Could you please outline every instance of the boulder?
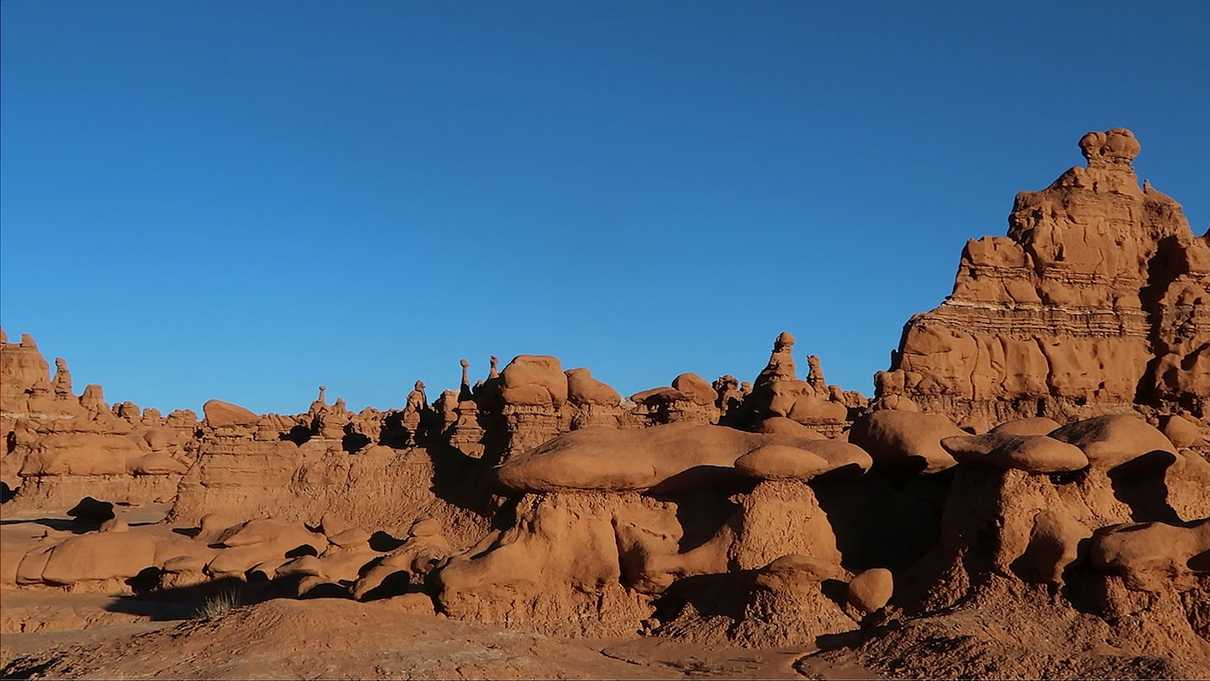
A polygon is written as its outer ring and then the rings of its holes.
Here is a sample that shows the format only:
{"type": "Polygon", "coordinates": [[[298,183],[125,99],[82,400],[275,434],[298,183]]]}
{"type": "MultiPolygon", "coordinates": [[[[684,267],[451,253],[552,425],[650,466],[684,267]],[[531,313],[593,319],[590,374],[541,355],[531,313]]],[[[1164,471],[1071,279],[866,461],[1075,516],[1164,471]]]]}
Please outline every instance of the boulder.
{"type": "Polygon", "coordinates": [[[1067,425],[1051,433],[1050,437],[1079,447],[1085,454],[1093,467],[1103,469],[1111,469],[1144,457],[1167,466],[1176,460],[1176,449],[1163,433],[1138,417],[1130,415],[1108,415],[1075,422],[1067,425]]]}
{"type": "Polygon", "coordinates": [[[866,415],[855,422],[849,435],[849,441],[865,450],[873,459],[876,466],[890,468],[906,469],[928,473],[935,473],[956,465],[956,459],[941,446],[943,438],[968,435],[948,419],[942,415],[893,410],[880,410],[866,415]]]}
{"type": "Polygon", "coordinates": [[[891,571],[884,568],[872,568],[863,571],[857,575],[849,582],[846,593],[848,602],[863,613],[873,613],[884,607],[889,601],[893,593],[894,580],[891,571]]]}
{"type": "Polygon", "coordinates": [[[203,404],[203,410],[205,417],[205,423],[212,428],[221,428],[235,426],[255,426],[260,417],[248,409],[238,405],[218,400],[212,399],[203,404]]]}

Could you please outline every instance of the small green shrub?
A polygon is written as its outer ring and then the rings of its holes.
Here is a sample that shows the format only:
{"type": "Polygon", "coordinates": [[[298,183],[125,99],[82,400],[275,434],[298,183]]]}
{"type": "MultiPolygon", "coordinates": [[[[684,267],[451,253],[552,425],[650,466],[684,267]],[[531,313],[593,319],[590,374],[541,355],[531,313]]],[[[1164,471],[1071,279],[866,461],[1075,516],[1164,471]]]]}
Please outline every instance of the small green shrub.
{"type": "Polygon", "coordinates": [[[242,602],[240,591],[235,588],[228,588],[206,597],[197,612],[197,619],[215,619],[240,606],[242,602]]]}

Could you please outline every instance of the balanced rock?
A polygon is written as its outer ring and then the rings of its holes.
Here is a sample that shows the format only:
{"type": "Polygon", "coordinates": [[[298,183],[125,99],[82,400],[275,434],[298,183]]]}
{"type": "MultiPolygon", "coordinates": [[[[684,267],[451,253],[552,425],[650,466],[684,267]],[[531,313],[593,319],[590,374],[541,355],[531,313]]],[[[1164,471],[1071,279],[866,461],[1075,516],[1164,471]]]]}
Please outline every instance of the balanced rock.
{"type": "Polygon", "coordinates": [[[940,445],[943,438],[968,435],[948,419],[942,415],[893,410],[880,410],[868,414],[855,422],[849,435],[849,441],[865,450],[873,457],[875,465],[891,468],[912,469],[927,473],[942,471],[956,465],[956,460],[940,445]]]}
{"type": "Polygon", "coordinates": [[[621,401],[621,396],[617,391],[607,384],[593,378],[589,369],[585,368],[575,368],[566,371],[568,391],[568,400],[575,404],[593,404],[607,406],[618,406],[621,401]]]}
{"type": "Polygon", "coordinates": [[[736,470],[744,475],[765,480],[776,480],[791,479],[808,480],[829,469],[829,462],[811,452],[801,448],[783,445],[767,445],[758,448],[738,458],[734,463],[736,470]]]}
{"type": "Polygon", "coordinates": [[[1176,458],[1176,450],[1164,434],[1138,417],[1130,415],[1108,415],[1071,423],[1051,433],[1052,438],[1075,445],[1083,451],[1094,468],[1111,469],[1143,457],[1147,457],[1165,465],[1172,463],[1176,458]]]}
{"type": "Polygon", "coordinates": [[[512,360],[501,373],[503,388],[503,398],[506,403],[534,405],[550,405],[557,409],[568,399],[568,377],[564,374],[559,361],[556,357],[541,355],[519,355],[512,360]]]}
{"type": "Polygon", "coordinates": [[[827,439],[824,435],[813,429],[787,417],[781,416],[774,416],[763,419],[757,427],[757,432],[792,436],[804,439],[827,439]]]}
{"type": "Polygon", "coordinates": [[[209,400],[203,406],[206,424],[213,428],[220,428],[234,426],[255,426],[259,418],[256,414],[241,406],[219,400],[209,400]]]}
{"type": "Polygon", "coordinates": [[[943,439],[941,444],[958,462],[1002,468],[1014,468],[1033,473],[1047,473],[1068,472],[1083,469],[1089,465],[1089,459],[1080,448],[1044,435],[1010,435],[995,431],[981,436],[956,436],[943,439]]]}
{"type": "Polygon", "coordinates": [[[1060,423],[1048,417],[1031,417],[1004,422],[988,432],[998,434],[1028,436],[1033,435],[1047,435],[1060,427],[1060,423]]]}
{"type": "Polygon", "coordinates": [[[671,387],[688,396],[691,400],[700,405],[710,405],[715,403],[717,399],[717,394],[709,382],[695,373],[682,373],[672,380],[671,387]]]}

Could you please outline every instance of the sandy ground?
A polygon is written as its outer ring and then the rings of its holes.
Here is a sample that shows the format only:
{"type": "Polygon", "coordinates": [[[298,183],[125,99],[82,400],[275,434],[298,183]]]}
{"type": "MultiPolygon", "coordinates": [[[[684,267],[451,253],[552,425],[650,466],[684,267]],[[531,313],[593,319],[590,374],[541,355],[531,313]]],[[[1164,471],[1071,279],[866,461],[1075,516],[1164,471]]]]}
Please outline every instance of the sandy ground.
{"type": "MultiPolygon", "coordinates": [[[[653,638],[626,640],[568,640],[522,631],[451,620],[441,615],[417,614],[397,599],[361,603],[337,598],[303,600],[275,599],[239,607],[207,620],[198,614],[204,595],[185,600],[67,592],[53,589],[0,589],[0,667],[5,678],[644,678],[869,678],[871,672],[840,659],[824,660],[813,648],[762,650],[688,644],[653,638]]],[[[8,561],[46,533],[66,535],[94,530],[96,526],[63,516],[5,514],[0,521],[0,558],[8,561]]],[[[130,525],[159,522],[167,509],[118,507],[115,512],[130,525]]]]}
{"type": "Polygon", "coordinates": [[[340,599],[289,600],[277,599],[238,608],[208,620],[185,614],[178,605],[85,594],[2,591],[4,630],[0,647],[5,677],[28,678],[506,678],[864,678],[869,672],[837,660],[817,664],[811,649],[750,650],[722,647],[704,647],[653,639],[618,641],[563,640],[528,632],[490,627],[408,612],[394,599],[364,603],[340,599]]]}

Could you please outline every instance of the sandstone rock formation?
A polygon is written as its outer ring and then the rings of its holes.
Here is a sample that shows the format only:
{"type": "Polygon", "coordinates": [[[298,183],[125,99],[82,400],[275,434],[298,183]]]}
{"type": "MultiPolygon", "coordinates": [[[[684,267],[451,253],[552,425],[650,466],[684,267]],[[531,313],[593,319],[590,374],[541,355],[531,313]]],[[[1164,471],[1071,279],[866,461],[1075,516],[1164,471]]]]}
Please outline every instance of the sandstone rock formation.
{"type": "Polygon", "coordinates": [[[877,399],[899,393],[925,410],[938,412],[981,429],[1017,417],[1048,416],[1062,420],[1132,410],[1136,404],[1165,411],[1184,409],[1203,418],[1210,408],[1210,240],[1193,234],[1179,204],[1147,183],[1140,186],[1131,164],[1141,147],[1129,129],[1085,134],[1079,143],[1088,165],[1069,169],[1044,191],[1019,193],[1010,216],[1007,236],[970,240],[963,251],[953,292],[938,309],[912,317],[892,358],[891,373],[899,375],[879,389],[877,399]]]}
{"type": "Polygon", "coordinates": [[[284,597],[394,601],[400,616],[441,616],[568,637],[650,637],[715,646],[842,648],[887,674],[920,669],[920,658],[956,676],[1133,675],[1140,669],[1176,676],[1210,666],[1210,477],[1207,284],[1210,244],[1191,234],[1177,204],[1133,176],[1138,141],[1120,128],[1081,139],[1088,167],[1069,170],[1045,191],[1018,195],[1007,236],[971,241],[963,255],[954,292],[938,309],[910,320],[890,370],[877,374],[875,401],[827,383],[820,358],[806,355],[807,377],[797,376],[793,335],[779,333],[766,366],[750,384],[727,373],[712,382],[690,371],[626,399],[585,367],[565,369],[554,355],[518,355],[500,371],[493,355],[486,379],[473,382],[471,361],[462,359],[459,384],[430,403],[422,380],[394,408],[353,411],[339,398],[329,405],[325,386],[304,413],[261,415],[232,402],[209,400],[200,421],[192,412],[142,409],[128,400],[110,405],[97,384],[75,397],[66,361],[58,357],[55,377],[31,337],[0,345],[0,470],[17,495],[3,506],[55,522],[0,545],[0,589],[164,594],[234,582],[284,597]],[[135,522],[132,509],[169,504],[163,522],[135,522]]]}
{"type": "Polygon", "coordinates": [[[58,508],[61,512],[88,495],[119,502],[168,502],[175,496],[177,484],[198,453],[192,437],[192,423],[179,415],[165,419],[155,409],[141,410],[132,403],[107,406],[99,385],[88,385],[78,400],[72,392],[72,377],[63,358],[56,358],[57,371],[52,384],[49,367],[30,334],[23,334],[21,343],[0,345],[0,435],[0,479],[8,490],[21,489],[10,508],[58,508]]]}

